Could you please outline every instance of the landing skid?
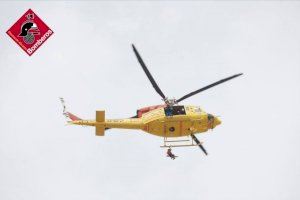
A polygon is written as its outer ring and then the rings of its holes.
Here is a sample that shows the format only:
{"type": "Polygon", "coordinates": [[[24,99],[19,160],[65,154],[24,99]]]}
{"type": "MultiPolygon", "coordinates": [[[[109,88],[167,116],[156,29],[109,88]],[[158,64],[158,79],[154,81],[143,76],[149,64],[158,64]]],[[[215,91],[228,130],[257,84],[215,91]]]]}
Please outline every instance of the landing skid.
{"type": "Polygon", "coordinates": [[[181,147],[188,147],[195,146],[199,146],[201,145],[193,144],[188,144],[186,145],[163,145],[159,146],[162,148],[166,148],[181,147]]]}
{"type": "Polygon", "coordinates": [[[189,137],[191,136],[188,136],[187,139],[173,139],[171,140],[166,137],[164,137],[164,144],[159,147],[164,148],[181,147],[186,147],[199,146],[204,143],[201,142],[200,144],[193,143],[195,142],[189,137]]]}

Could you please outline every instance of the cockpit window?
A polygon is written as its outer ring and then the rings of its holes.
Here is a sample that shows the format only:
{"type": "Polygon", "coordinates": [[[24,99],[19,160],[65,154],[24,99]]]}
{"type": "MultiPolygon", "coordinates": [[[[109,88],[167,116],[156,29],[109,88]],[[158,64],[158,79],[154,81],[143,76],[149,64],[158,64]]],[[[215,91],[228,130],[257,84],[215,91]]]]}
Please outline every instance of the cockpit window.
{"type": "Polygon", "coordinates": [[[165,114],[166,116],[179,115],[186,115],[185,109],[184,106],[174,106],[172,107],[166,107],[164,108],[165,114]]]}
{"type": "Polygon", "coordinates": [[[210,114],[208,114],[207,117],[208,117],[208,121],[210,121],[214,119],[214,116],[210,114]]]}

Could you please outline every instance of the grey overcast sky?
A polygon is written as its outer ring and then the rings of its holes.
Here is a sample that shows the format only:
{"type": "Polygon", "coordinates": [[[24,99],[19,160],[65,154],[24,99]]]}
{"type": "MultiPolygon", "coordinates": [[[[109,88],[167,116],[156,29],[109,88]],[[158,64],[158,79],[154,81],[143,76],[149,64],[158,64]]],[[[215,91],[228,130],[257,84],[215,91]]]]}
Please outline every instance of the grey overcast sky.
{"type": "Polygon", "coordinates": [[[216,1],[212,2],[160,1],[128,1],[98,2],[94,1],[58,2],[18,2],[0,2],[0,124],[0,199],[7,200],[100,200],[141,200],[180,200],[184,199],[227,200],[300,200],[300,108],[300,2],[294,1],[216,1]],[[174,161],[165,157],[165,150],[160,148],[163,139],[139,131],[109,130],[104,138],[95,137],[93,128],[66,126],[59,100],[60,95],[65,98],[69,110],[83,118],[95,118],[95,110],[106,109],[106,118],[120,118],[134,115],[137,108],[161,103],[160,98],[155,92],[140,67],[131,49],[131,43],[135,44],[164,93],[171,97],[178,97],[212,82],[236,73],[244,72],[243,76],[183,101],[184,104],[199,105],[207,112],[221,116],[223,124],[214,130],[199,136],[210,154],[206,158],[198,148],[182,148],[173,150],[180,157],[174,161]],[[31,58],[6,35],[6,31],[29,8],[33,9],[55,33],[31,58]]]}

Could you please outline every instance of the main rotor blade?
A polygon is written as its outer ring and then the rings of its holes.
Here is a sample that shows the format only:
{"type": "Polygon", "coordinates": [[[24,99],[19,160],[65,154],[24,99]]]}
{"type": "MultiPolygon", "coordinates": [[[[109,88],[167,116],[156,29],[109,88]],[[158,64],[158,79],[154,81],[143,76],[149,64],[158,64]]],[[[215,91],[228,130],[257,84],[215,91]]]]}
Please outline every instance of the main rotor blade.
{"type": "Polygon", "coordinates": [[[199,147],[205,154],[205,155],[209,155],[208,154],[206,150],[201,143],[194,134],[191,134],[192,139],[196,142],[199,147]]]}
{"type": "Polygon", "coordinates": [[[243,73],[239,73],[239,74],[234,75],[218,81],[206,86],[202,88],[192,92],[184,96],[177,100],[177,102],[179,102],[194,95],[206,90],[210,88],[220,84],[227,81],[237,77],[243,75],[243,73]]]}
{"type": "Polygon", "coordinates": [[[151,83],[154,88],[159,95],[164,99],[166,98],[162,91],[160,89],[158,85],[157,84],[149,71],[146,66],[138,52],[134,45],[132,43],[132,47],[135,54],[139,62],[147,76],[151,83]]]}

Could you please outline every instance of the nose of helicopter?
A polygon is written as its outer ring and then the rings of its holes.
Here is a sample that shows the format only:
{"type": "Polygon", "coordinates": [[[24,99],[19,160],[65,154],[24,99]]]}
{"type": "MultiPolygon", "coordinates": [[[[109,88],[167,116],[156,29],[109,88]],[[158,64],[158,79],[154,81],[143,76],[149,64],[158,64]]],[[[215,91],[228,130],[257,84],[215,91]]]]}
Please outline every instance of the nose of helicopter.
{"type": "Polygon", "coordinates": [[[221,122],[220,118],[215,116],[211,114],[208,114],[207,118],[208,116],[208,127],[212,129],[221,124],[221,122]]]}
{"type": "Polygon", "coordinates": [[[219,117],[214,117],[214,122],[213,123],[214,125],[212,126],[216,127],[216,126],[221,124],[221,121],[219,117]]]}

